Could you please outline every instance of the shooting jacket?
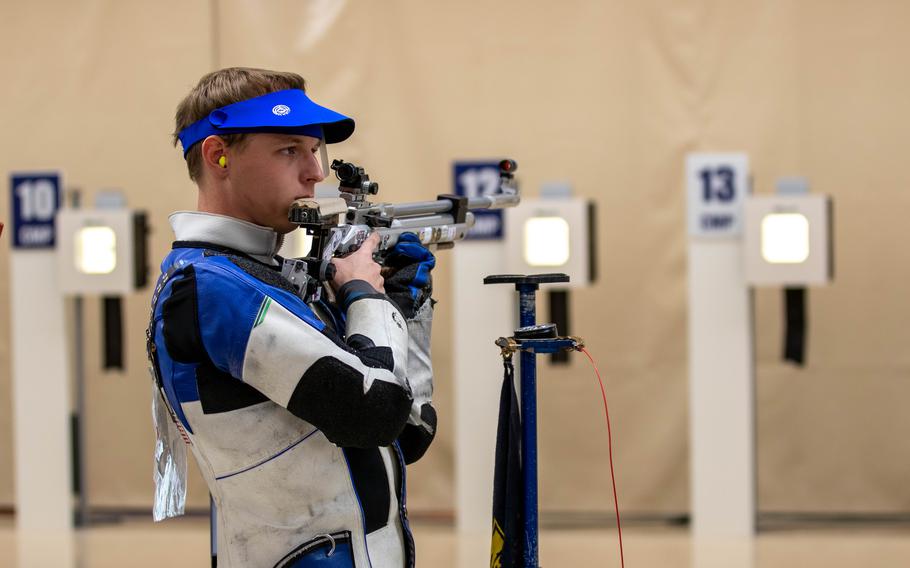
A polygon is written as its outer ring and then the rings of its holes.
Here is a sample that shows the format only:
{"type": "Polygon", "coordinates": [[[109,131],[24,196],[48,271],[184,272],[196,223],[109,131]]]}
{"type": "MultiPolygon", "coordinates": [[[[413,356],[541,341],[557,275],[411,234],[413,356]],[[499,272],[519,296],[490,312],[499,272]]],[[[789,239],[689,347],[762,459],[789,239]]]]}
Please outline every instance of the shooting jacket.
{"type": "Polygon", "coordinates": [[[435,435],[429,343],[432,308],[430,300],[407,322],[395,304],[363,281],[352,281],[339,291],[338,310],[327,326],[280,275],[280,236],[272,230],[232,218],[195,212],[181,212],[170,216],[177,240],[161,266],[162,274],[152,312],[151,341],[161,389],[191,447],[217,508],[218,563],[221,568],[295,566],[399,568],[414,566],[414,547],[406,512],[405,466],[422,456],[435,435]]]}

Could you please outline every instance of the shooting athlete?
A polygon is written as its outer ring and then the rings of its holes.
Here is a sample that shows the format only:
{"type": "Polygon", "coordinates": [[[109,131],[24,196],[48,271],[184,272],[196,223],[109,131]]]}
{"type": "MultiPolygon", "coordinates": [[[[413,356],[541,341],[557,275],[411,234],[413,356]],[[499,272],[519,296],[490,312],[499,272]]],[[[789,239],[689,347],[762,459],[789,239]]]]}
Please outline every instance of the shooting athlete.
{"type": "Polygon", "coordinates": [[[372,254],[379,240],[373,234],[356,253],[333,260],[336,316],[322,322],[281,275],[282,260],[276,256],[284,234],[297,227],[288,220],[288,206],[296,199],[313,197],[314,185],[326,176],[325,145],[346,140],[354,130],[353,120],[309,101],[300,75],[234,67],[206,75],[177,108],[175,139],[181,141],[191,177],[199,188],[197,212],[176,212],[170,219],[177,239],[165,260],[153,303],[149,348],[160,396],[191,448],[218,510],[218,567],[413,567],[414,547],[405,510],[405,465],[420,458],[434,438],[436,423],[429,349],[432,306],[429,272],[436,260],[415,238],[402,238],[385,262],[396,270],[383,278],[372,254]]]}

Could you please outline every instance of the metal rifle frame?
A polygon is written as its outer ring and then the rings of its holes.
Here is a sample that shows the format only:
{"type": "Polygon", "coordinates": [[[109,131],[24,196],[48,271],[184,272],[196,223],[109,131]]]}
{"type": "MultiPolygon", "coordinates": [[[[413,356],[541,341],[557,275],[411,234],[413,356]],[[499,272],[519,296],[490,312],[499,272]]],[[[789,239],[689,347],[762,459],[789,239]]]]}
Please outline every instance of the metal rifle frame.
{"type": "Polygon", "coordinates": [[[522,426],[521,447],[521,461],[524,486],[524,538],[522,544],[524,568],[539,568],[538,560],[539,536],[538,502],[537,431],[537,378],[536,355],[580,349],[584,347],[583,339],[576,337],[558,337],[555,324],[536,325],[536,293],[540,284],[568,282],[570,278],[564,274],[553,273],[533,275],[494,275],[484,278],[484,284],[514,284],[519,296],[520,327],[512,337],[501,337],[494,342],[500,347],[503,359],[511,358],[515,351],[520,351],[520,414],[522,426]]]}

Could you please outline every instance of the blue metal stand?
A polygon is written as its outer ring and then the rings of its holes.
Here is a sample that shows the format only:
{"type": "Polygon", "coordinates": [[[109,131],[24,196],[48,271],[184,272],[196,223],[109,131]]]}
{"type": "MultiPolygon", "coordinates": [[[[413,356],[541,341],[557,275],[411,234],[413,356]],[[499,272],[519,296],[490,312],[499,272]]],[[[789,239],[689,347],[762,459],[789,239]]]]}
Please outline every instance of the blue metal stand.
{"type": "Polygon", "coordinates": [[[509,356],[516,351],[520,351],[521,419],[522,427],[521,460],[524,484],[524,539],[523,546],[524,568],[539,568],[538,559],[539,524],[538,517],[537,417],[536,357],[538,353],[552,353],[579,348],[582,344],[578,338],[558,337],[555,324],[536,325],[536,293],[540,284],[568,282],[570,278],[564,274],[541,274],[537,275],[503,275],[489,276],[484,279],[484,284],[510,283],[515,285],[519,295],[520,329],[516,330],[513,337],[497,339],[496,343],[501,349],[504,357],[509,356]]]}

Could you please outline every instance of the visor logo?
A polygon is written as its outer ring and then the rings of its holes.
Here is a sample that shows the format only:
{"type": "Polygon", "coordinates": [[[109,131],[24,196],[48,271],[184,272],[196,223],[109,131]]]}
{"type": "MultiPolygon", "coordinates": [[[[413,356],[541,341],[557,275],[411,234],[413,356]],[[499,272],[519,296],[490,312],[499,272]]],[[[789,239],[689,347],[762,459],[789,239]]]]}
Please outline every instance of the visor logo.
{"type": "Polygon", "coordinates": [[[291,109],[285,105],[280,104],[276,105],[272,108],[272,114],[279,116],[283,116],[289,114],[291,109]]]}

